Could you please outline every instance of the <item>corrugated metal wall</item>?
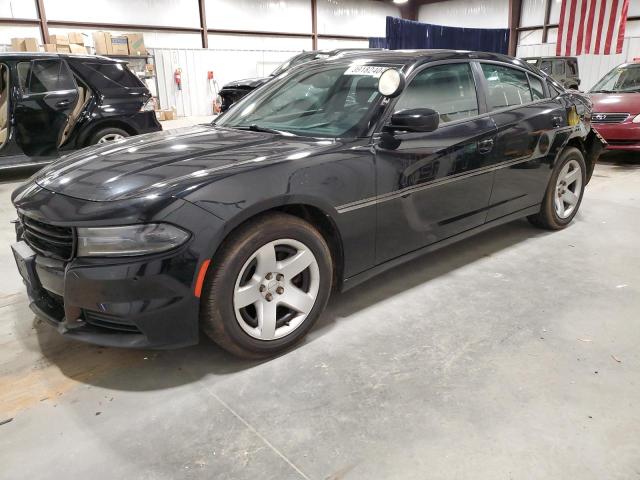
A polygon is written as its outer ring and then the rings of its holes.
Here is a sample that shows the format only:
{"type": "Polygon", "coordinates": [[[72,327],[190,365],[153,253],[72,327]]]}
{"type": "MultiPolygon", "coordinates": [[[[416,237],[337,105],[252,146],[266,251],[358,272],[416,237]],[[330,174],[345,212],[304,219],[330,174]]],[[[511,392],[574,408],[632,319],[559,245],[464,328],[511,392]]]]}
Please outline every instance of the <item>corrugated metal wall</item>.
{"type": "MultiPolygon", "coordinates": [[[[625,39],[622,53],[617,55],[582,55],[578,57],[578,61],[580,73],[581,83],[580,90],[587,90],[590,88],[609,71],[619,64],[630,61],[640,56],[640,37],[629,37],[625,39]]],[[[555,56],[556,43],[547,43],[545,44],[519,45],[517,51],[517,57],[555,56]]]]}

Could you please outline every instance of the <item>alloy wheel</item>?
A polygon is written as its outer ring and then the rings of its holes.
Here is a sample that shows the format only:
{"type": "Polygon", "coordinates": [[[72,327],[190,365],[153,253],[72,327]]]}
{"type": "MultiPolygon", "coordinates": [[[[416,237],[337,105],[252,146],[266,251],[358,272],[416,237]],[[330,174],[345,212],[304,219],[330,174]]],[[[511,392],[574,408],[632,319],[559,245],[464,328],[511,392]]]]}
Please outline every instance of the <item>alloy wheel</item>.
{"type": "Polygon", "coordinates": [[[574,160],[569,160],[564,166],[560,172],[557,179],[554,200],[555,211],[559,218],[564,219],[569,218],[575,210],[579,202],[583,184],[582,169],[578,161],[574,160]]]}
{"type": "Polygon", "coordinates": [[[267,341],[285,337],[302,325],[315,305],[320,285],[320,276],[318,262],[311,249],[299,241],[291,239],[281,239],[267,243],[254,252],[241,269],[235,283],[233,303],[236,320],[244,331],[253,338],[267,341]]]}
{"type": "Polygon", "coordinates": [[[103,136],[98,140],[97,144],[102,144],[113,141],[120,140],[125,138],[124,136],[116,133],[110,133],[112,134],[107,134],[103,136]]]}

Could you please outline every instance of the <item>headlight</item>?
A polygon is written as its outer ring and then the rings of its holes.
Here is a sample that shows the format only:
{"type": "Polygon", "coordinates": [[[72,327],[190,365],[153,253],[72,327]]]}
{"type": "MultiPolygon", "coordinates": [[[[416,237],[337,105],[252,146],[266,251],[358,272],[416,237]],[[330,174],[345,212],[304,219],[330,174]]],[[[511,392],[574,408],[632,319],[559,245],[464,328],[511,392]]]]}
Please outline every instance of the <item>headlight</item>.
{"type": "Polygon", "coordinates": [[[133,256],[163,252],[174,248],[186,242],[190,235],[181,229],[172,225],[164,223],[109,227],[99,227],[77,228],[77,253],[78,257],[95,256],[133,256]]]}
{"type": "Polygon", "coordinates": [[[636,116],[632,121],[634,123],[640,123],[640,114],[636,116]]]}

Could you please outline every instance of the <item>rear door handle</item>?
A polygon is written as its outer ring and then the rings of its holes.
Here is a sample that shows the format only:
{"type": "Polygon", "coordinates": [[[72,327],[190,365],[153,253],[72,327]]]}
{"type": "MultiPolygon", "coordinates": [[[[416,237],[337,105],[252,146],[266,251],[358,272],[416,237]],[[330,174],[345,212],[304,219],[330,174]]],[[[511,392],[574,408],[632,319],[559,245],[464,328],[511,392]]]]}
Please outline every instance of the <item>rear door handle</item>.
{"type": "Polygon", "coordinates": [[[490,152],[493,148],[494,144],[494,140],[492,139],[484,139],[486,140],[479,141],[477,144],[477,151],[481,154],[486,154],[490,152]]]}
{"type": "Polygon", "coordinates": [[[64,99],[59,101],[54,105],[57,107],[65,107],[71,104],[71,100],[67,99],[64,99]]]}

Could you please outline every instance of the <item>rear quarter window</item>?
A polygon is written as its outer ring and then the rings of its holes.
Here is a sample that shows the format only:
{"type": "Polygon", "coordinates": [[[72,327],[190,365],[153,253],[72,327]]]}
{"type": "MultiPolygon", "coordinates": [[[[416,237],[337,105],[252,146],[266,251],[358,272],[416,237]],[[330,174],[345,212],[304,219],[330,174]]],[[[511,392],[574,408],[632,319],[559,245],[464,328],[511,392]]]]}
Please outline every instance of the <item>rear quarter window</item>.
{"type": "Polygon", "coordinates": [[[118,63],[85,63],[85,66],[97,74],[96,83],[105,84],[112,84],[110,85],[106,85],[112,87],[114,83],[120,86],[130,88],[136,88],[145,87],[142,82],[126,65],[118,63]]]}

